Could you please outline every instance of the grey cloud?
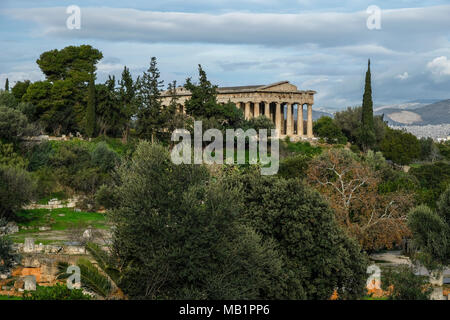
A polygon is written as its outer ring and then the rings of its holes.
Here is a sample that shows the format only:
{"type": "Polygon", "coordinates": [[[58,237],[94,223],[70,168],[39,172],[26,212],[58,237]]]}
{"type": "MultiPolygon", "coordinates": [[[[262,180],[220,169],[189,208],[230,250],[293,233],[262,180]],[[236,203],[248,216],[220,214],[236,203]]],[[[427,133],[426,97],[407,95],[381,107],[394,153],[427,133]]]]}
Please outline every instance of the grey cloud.
{"type": "Polygon", "coordinates": [[[233,12],[218,15],[203,13],[160,12],[111,8],[82,8],[82,30],[68,30],[65,25],[65,21],[68,16],[62,8],[10,9],[5,12],[18,19],[35,21],[41,25],[45,35],[68,38],[89,38],[116,41],[200,43],[249,44],[272,46],[295,46],[314,45],[321,48],[334,47],[347,47],[373,44],[377,44],[377,49],[386,54],[393,50],[407,50],[422,51],[440,47],[444,43],[448,43],[448,30],[450,30],[450,5],[421,8],[386,10],[382,11],[382,30],[371,30],[366,29],[367,12],[335,13],[282,14],[233,12]]]}

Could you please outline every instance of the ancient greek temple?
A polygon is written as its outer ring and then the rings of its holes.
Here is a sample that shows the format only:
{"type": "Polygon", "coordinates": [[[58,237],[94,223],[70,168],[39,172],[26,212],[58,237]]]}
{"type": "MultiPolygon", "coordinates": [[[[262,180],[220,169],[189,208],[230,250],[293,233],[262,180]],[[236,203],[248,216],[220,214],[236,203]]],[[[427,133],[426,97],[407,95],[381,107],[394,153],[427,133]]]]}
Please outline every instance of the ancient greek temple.
{"type": "MultiPolygon", "coordinates": [[[[313,131],[312,106],[314,102],[314,95],[316,92],[311,90],[303,91],[287,81],[283,81],[266,85],[239,86],[235,87],[222,87],[218,88],[217,102],[225,104],[230,101],[236,104],[237,107],[242,109],[246,119],[257,117],[263,115],[272,120],[281,137],[285,136],[301,138],[313,138],[313,131]],[[305,104],[307,107],[306,133],[303,113],[305,104]]],[[[190,97],[190,92],[182,87],[178,87],[176,90],[180,112],[185,112],[184,104],[190,97]]],[[[163,105],[169,105],[171,98],[171,93],[167,91],[163,93],[163,105]]]]}

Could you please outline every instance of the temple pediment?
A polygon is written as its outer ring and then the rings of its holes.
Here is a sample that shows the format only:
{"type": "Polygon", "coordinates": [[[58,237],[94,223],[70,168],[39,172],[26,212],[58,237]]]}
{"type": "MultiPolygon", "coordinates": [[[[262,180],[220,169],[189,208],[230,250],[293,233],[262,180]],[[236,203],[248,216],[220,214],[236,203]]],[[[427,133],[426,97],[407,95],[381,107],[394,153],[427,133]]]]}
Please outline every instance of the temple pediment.
{"type": "Polygon", "coordinates": [[[294,85],[290,83],[287,81],[282,81],[280,82],[279,82],[271,84],[258,88],[258,91],[267,91],[286,92],[294,92],[298,91],[298,88],[294,85]]]}

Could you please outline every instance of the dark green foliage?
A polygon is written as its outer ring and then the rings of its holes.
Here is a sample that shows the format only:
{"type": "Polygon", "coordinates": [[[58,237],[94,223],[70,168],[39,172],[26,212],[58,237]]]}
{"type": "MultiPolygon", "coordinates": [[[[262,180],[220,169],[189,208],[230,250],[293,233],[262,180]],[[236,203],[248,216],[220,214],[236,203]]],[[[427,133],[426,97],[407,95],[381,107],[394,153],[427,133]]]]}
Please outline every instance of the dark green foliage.
{"type": "MultiPolygon", "coordinates": [[[[341,111],[336,113],[334,117],[334,121],[343,133],[352,144],[358,144],[361,148],[360,131],[362,115],[362,107],[358,107],[352,108],[348,107],[347,110],[341,111]]],[[[377,146],[380,143],[384,136],[387,126],[383,120],[383,116],[373,116],[374,126],[375,138],[377,146]]]]}
{"type": "Polygon", "coordinates": [[[412,175],[418,180],[421,188],[418,192],[418,202],[426,205],[432,208],[436,208],[436,203],[440,196],[446,189],[450,184],[450,164],[445,162],[435,162],[437,163],[427,164],[422,165],[419,167],[412,167],[409,172],[412,175]]]}
{"type": "Polygon", "coordinates": [[[373,107],[371,82],[370,59],[368,65],[368,69],[366,73],[364,94],[363,96],[361,125],[358,136],[360,144],[365,151],[373,147],[376,141],[376,137],[374,128],[373,107]]]}
{"type": "Polygon", "coordinates": [[[4,106],[10,108],[16,108],[18,102],[14,96],[14,95],[7,91],[4,91],[0,90],[0,106],[4,106]]]}
{"type": "Polygon", "coordinates": [[[391,292],[388,298],[390,300],[429,300],[432,291],[432,287],[428,282],[428,278],[424,276],[417,276],[409,266],[402,266],[397,268],[389,268],[382,273],[382,288],[391,292]]]}
{"type": "Polygon", "coordinates": [[[387,128],[385,136],[380,145],[380,149],[383,153],[386,158],[396,163],[401,165],[405,165],[409,164],[414,160],[420,158],[421,152],[421,146],[419,140],[412,134],[405,131],[387,128]]]}
{"type": "Polygon", "coordinates": [[[450,161],[450,141],[445,141],[447,142],[444,142],[437,144],[438,149],[441,156],[443,157],[448,161],[450,161]]]}
{"type": "Polygon", "coordinates": [[[195,118],[207,118],[214,117],[217,111],[218,107],[216,98],[217,96],[217,86],[211,84],[211,83],[207,78],[206,72],[202,68],[200,64],[198,67],[199,76],[199,80],[197,85],[192,82],[191,78],[188,78],[184,87],[191,92],[191,99],[188,100],[185,105],[187,113],[195,118]]]}
{"type": "Polygon", "coordinates": [[[118,95],[119,103],[121,107],[121,122],[123,122],[121,126],[123,141],[127,142],[131,125],[131,121],[132,117],[136,114],[138,107],[136,93],[137,87],[140,81],[139,77],[134,83],[131,74],[128,68],[125,65],[119,84],[119,90],[118,95]]]}
{"type": "Polygon", "coordinates": [[[6,107],[0,105],[0,139],[7,141],[12,141],[17,140],[17,138],[22,136],[26,131],[28,124],[27,118],[20,111],[6,107]]]}
{"type": "Polygon", "coordinates": [[[5,85],[5,91],[9,92],[9,80],[10,79],[6,78],[5,85]]]}
{"type": "MultiPolygon", "coordinates": [[[[251,119],[247,121],[246,128],[242,128],[244,129],[248,129],[250,128],[255,130],[259,133],[259,130],[264,129],[268,130],[268,135],[270,135],[270,130],[275,128],[274,124],[270,119],[263,115],[260,116],[255,118],[251,118],[251,119]]],[[[238,122],[241,118],[241,116],[240,116],[237,118],[238,122]]],[[[243,112],[235,107],[234,107],[234,109],[243,112]]],[[[236,122],[231,123],[236,125],[236,122]]]]}
{"type": "Polygon", "coordinates": [[[35,115],[34,116],[39,119],[45,112],[49,111],[52,106],[51,91],[52,93],[52,83],[48,81],[38,81],[28,85],[26,93],[22,97],[22,102],[28,102],[32,104],[36,107],[35,115]]]}
{"type": "Polygon", "coordinates": [[[100,168],[101,171],[105,173],[113,169],[119,161],[119,157],[115,151],[111,150],[105,142],[99,142],[95,147],[91,154],[92,164],[96,167],[100,168]]]}
{"type": "Polygon", "coordinates": [[[435,144],[432,138],[422,138],[419,140],[421,148],[421,152],[420,159],[426,161],[435,161],[442,157],[440,157],[440,156],[438,147],[435,144]]]}
{"type": "Polygon", "coordinates": [[[92,138],[94,136],[96,129],[96,124],[95,113],[96,115],[95,106],[95,89],[94,76],[92,73],[91,76],[89,83],[88,90],[88,102],[86,112],[86,127],[85,131],[88,137],[92,138]]]}
{"type": "Polygon", "coordinates": [[[156,58],[152,56],[149,69],[143,75],[139,83],[138,98],[139,96],[139,107],[137,113],[137,132],[141,138],[142,138],[154,141],[159,131],[161,131],[165,121],[165,117],[161,102],[161,89],[163,85],[163,81],[160,80],[160,73],[157,67],[156,58]]]}
{"type": "MultiPolygon", "coordinates": [[[[427,207],[422,205],[417,207],[410,212],[408,218],[408,225],[412,233],[414,244],[420,250],[417,254],[416,258],[424,265],[431,270],[444,266],[450,263],[450,226],[447,221],[448,216],[448,212],[445,212],[449,208],[444,205],[444,212],[439,211],[436,212],[427,207]]],[[[447,193],[442,200],[445,202],[445,197],[449,197],[447,193]]]]}
{"type": "MultiPolygon", "coordinates": [[[[80,130],[81,126],[79,121],[76,117],[76,105],[80,105],[79,98],[77,96],[79,93],[75,83],[71,78],[66,80],[59,80],[54,82],[50,90],[50,96],[43,102],[47,109],[40,115],[40,119],[43,123],[47,131],[56,135],[65,134],[76,130],[80,130]]],[[[37,104],[35,105],[40,109],[37,104]]]]}
{"type": "Polygon", "coordinates": [[[48,142],[44,142],[39,144],[34,145],[28,153],[28,157],[29,161],[28,170],[35,171],[41,168],[49,165],[50,160],[54,153],[51,143],[48,142]]]}
{"type": "Polygon", "coordinates": [[[199,120],[214,119],[214,126],[208,126],[208,128],[214,127],[218,129],[235,128],[251,128],[255,126],[267,128],[270,126],[269,122],[261,118],[248,121],[245,122],[243,112],[233,103],[229,102],[222,105],[217,102],[217,86],[212,84],[207,78],[206,73],[200,64],[198,68],[199,76],[198,83],[196,84],[192,82],[191,78],[188,78],[184,87],[191,92],[191,97],[185,104],[187,114],[192,116],[197,120],[199,120]]]}
{"type": "Polygon", "coordinates": [[[26,80],[24,81],[17,81],[11,91],[17,101],[21,101],[31,83],[30,80],[26,80]]]}
{"type": "Polygon", "coordinates": [[[332,118],[328,117],[322,117],[314,122],[313,131],[315,135],[321,138],[325,139],[326,142],[332,144],[338,143],[341,144],[346,144],[347,140],[338,126],[334,122],[332,118]]]}
{"type": "Polygon", "coordinates": [[[300,154],[312,157],[316,155],[321,154],[323,148],[319,147],[313,146],[308,142],[304,142],[300,141],[296,142],[290,142],[289,138],[285,140],[280,145],[280,149],[281,147],[282,151],[287,152],[293,155],[298,154],[300,154]]]}
{"type": "Polygon", "coordinates": [[[65,80],[71,78],[77,83],[82,82],[87,83],[90,79],[90,75],[95,72],[96,68],[95,65],[103,58],[103,54],[98,50],[88,45],[82,45],[80,46],[69,46],[59,50],[56,49],[42,53],[36,62],[48,80],[54,82],[58,80],[65,80]]]}
{"type": "Polygon", "coordinates": [[[27,166],[27,161],[21,156],[14,151],[14,147],[13,144],[3,144],[0,140],[0,166],[6,166],[22,168],[26,168],[27,166]]]}
{"type": "MultiPolygon", "coordinates": [[[[87,259],[83,258],[77,259],[76,265],[80,268],[81,282],[81,286],[86,289],[100,296],[105,298],[109,296],[112,292],[112,284],[108,277],[101,273],[101,271],[91,262],[87,259]]],[[[58,273],[58,279],[67,279],[69,275],[67,271],[69,264],[61,261],[58,265],[59,272],[58,273]]]]}
{"type": "Polygon", "coordinates": [[[176,166],[171,163],[168,150],[159,145],[142,142],[138,147],[131,162],[122,166],[119,170],[120,183],[116,188],[114,194],[115,198],[111,218],[116,227],[113,240],[113,252],[116,252],[120,262],[122,278],[119,285],[130,297],[177,299],[251,299],[276,297],[277,280],[282,276],[281,263],[270,241],[262,242],[259,236],[252,230],[238,223],[240,204],[239,190],[222,181],[211,182],[205,167],[200,166],[184,165],[176,166]]]}
{"type": "Polygon", "coordinates": [[[444,221],[449,227],[450,229],[450,184],[449,186],[446,190],[440,197],[438,202],[437,203],[437,211],[438,213],[444,221]]]}
{"type": "Polygon", "coordinates": [[[302,178],[306,177],[306,173],[308,168],[308,164],[311,159],[309,156],[300,154],[285,158],[280,161],[280,165],[278,173],[280,176],[287,179],[292,178],[302,178]]]}
{"type": "Polygon", "coordinates": [[[0,218],[4,217],[9,219],[14,217],[14,213],[30,201],[33,197],[35,189],[35,184],[30,174],[24,170],[16,167],[8,167],[0,166],[0,218]]]}
{"type": "Polygon", "coordinates": [[[37,286],[37,290],[28,292],[23,296],[23,300],[89,300],[92,298],[88,295],[85,295],[82,289],[68,289],[65,284],[57,284],[54,286],[49,287],[45,286],[37,286]]]}
{"type": "Polygon", "coordinates": [[[366,276],[367,260],[358,244],[347,237],[337,225],[334,219],[334,215],[331,209],[318,193],[305,186],[300,180],[288,180],[254,174],[249,174],[239,179],[243,184],[245,204],[245,219],[266,240],[275,241],[276,249],[283,257],[283,269],[288,279],[286,283],[280,285],[280,289],[284,298],[295,299],[329,299],[336,288],[342,299],[360,297],[364,292],[366,276]]]}

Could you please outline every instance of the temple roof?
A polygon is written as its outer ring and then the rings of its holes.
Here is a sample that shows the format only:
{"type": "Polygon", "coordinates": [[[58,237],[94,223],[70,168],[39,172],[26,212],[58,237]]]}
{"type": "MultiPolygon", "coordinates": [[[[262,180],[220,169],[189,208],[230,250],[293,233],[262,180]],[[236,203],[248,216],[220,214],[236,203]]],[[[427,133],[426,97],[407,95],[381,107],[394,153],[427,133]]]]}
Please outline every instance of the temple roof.
{"type": "MultiPolygon", "coordinates": [[[[259,92],[263,91],[282,92],[294,92],[298,93],[302,92],[315,93],[315,91],[307,90],[309,91],[299,91],[297,87],[287,81],[281,81],[266,85],[252,85],[242,86],[220,87],[217,88],[218,93],[228,93],[251,92],[259,92]]],[[[190,92],[183,87],[179,87],[176,89],[177,95],[190,95],[190,92]]],[[[165,91],[162,96],[168,96],[170,95],[169,91],[165,91]]]]}

